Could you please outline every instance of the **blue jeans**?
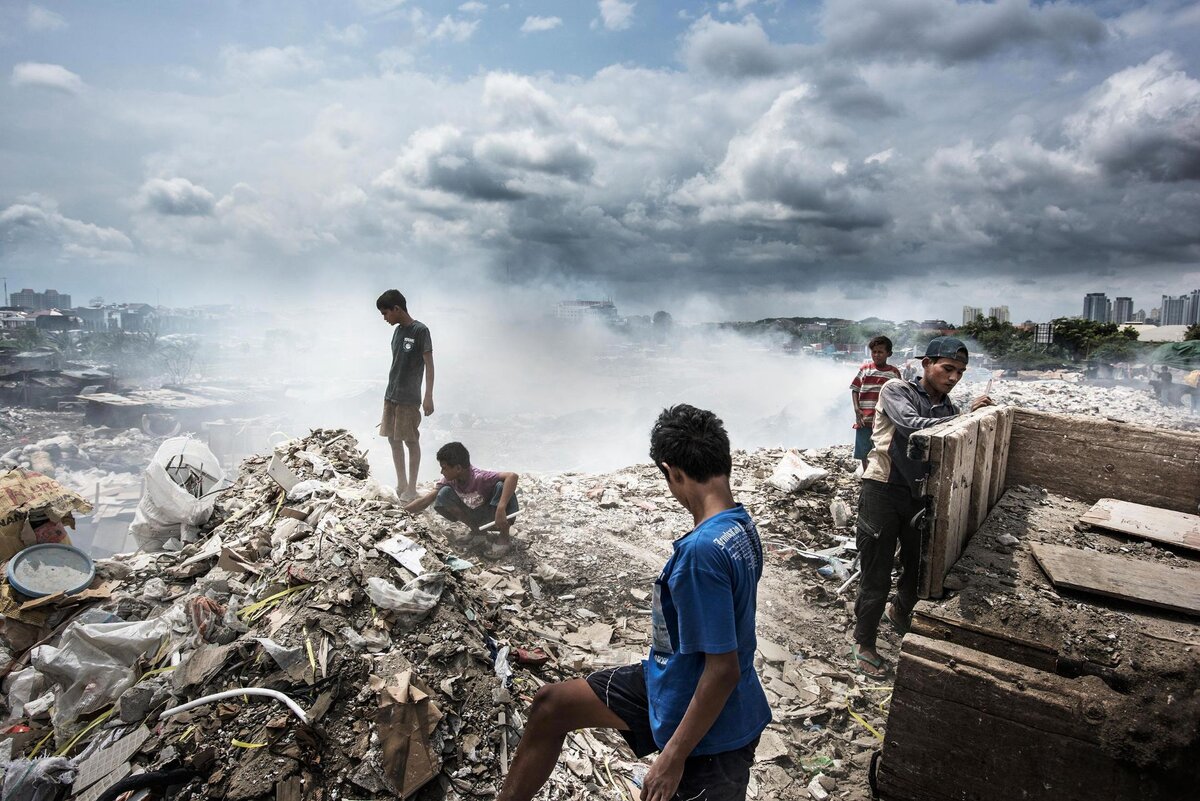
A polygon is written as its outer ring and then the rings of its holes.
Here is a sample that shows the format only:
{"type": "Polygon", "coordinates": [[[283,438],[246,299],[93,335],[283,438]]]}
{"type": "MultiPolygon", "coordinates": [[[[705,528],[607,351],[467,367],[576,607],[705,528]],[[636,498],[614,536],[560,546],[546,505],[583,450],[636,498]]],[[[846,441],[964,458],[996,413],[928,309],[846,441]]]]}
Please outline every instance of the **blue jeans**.
{"type": "MultiPolygon", "coordinates": [[[[450,485],[441,487],[434,502],[434,510],[448,520],[463,522],[473,528],[479,528],[489,523],[494,522],[503,490],[503,481],[496,481],[490,501],[477,508],[472,508],[466,505],[450,485]]],[[[506,515],[515,513],[520,509],[515,492],[506,506],[506,515]]]]}

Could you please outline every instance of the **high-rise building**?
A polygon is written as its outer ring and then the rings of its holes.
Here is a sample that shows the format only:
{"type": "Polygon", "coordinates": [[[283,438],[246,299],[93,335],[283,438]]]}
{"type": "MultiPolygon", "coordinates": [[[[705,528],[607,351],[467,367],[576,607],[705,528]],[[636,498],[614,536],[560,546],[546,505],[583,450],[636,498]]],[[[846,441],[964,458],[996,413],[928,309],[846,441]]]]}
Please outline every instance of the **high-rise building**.
{"type": "Polygon", "coordinates": [[[1136,323],[1145,323],[1148,316],[1144,309],[1140,309],[1133,313],[1130,321],[1136,323]]]}
{"type": "Polygon", "coordinates": [[[1001,306],[989,307],[987,317],[994,318],[997,322],[1004,323],[1010,323],[1010,313],[1007,305],[1003,305],[1001,306]]]}
{"type": "Polygon", "coordinates": [[[1200,289],[1195,289],[1188,296],[1188,305],[1185,311],[1185,324],[1190,325],[1200,324],[1200,289]]]}
{"type": "Polygon", "coordinates": [[[1133,300],[1129,297],[1118,297],[1113,301],[1112,312],[1112,317],[1111,322],[1119,324],[1123,324],[1132,321],[1134,312],[1133,307],[1133,300]]]}
{"type": "Polygon", "coordinates": [[[1164,326],[1171,325],[1181,325],[1185,324],[1190,299],[1188,295],[1171,296],[1163,295],[1160,319],[1160,325],[1164,326]]]}
{"type": "Polygon", "coordinates": [[[1085,295],[1083,310],[1083,318],[1089,320],[1105,323],[1109,321],[1111,314],[1111,304],[1105,293],[1089,293],[1085,295]]]}
{"type": "Polygon", "coordinates": [[[963,306],[962,311],[962,324],[965,325],[980,320],[983,316],[982,307],[963,306]]]}
{"type": "Polygon", "coordinates": [[[53,289],[48,289],[44,292],[40,293],[26,287],[19,292],[10,294],[9,304],[13,306],[20,306],[33,311],[39,311],[55,309],[62,310],[71,309],[71,295],[61,293],[53,289]]]}

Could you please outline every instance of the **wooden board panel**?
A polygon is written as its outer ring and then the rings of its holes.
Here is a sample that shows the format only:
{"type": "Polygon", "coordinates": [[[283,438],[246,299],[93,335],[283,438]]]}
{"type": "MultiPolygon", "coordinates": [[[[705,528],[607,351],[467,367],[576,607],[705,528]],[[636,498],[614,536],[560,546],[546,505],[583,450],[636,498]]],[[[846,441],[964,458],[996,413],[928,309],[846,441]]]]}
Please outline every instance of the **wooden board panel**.
{"type": "Polygon", "coordinates": [[[930,461],[932,465],[928,491],[933,497],[933,522],[922,555],[923,567],[918,589],[920,597],[941,597],[943,579],[960,554],[966,540],[970,500],[971,479],[975,465],[974,453],[978,436],[979,420],[973,416],[964,416],[941,428],[930,439],[930,461]]]}
{"type": "Polygon", "coordinates": [[[1081,522],[1102,528],[1173,546],[1200,551],[1200,516],[1107,498],[1103,498],[1080,518],[1081,522]]]}
{"type": "Polygon", "coordinates": [[[1200,569],[1168,566],[1148,561],[1037,542],[1029,544],[1035,558],[1055,586],[1200,616],[1200,569]]]}
{"type": "Polygon", "coordinates": [[[989,410],[980,417],[974,456],[974,463],[970,489],[970,497],[966,535],[972,534],[981,526],[991,507],[990,496],[992,487],[991,474],[994,467],[994,453],[998,422],[997,410],[989,410]]]}
{"type": "Polygon", "coordinates": [[[1011,407],[1003,407],[998,410],[997,419],[996,442],[993,452],[993,466],[990,478],[989,509],[995,505],[1003,494],[1005,488],[1010,439],[1015,410],[1011,407]]]}
{"type": "Polygon", "coordinates": [[[910,631],[919,635],[952,643],[1030,667],[1054,673],[1058,667],[1058,652],[1049,645],[1024,638],[1010,631],[994,629],[976,625],[966,620],[940,613],[931,601],[920,601],[915,608],[910,631]]]}
{"type": "Polygon", "coordinates": [[[1200,502],[1200,434],[1161,430],[1087,417],[1074,417],[1017,409],[1010,438],[1006,485],[1033,485],[1089,503],[1108,497],[1189,513],[1195,512],[1200,502]]]}
{"type": "Polygon", "coordinates": [[[879,795],[891,801],[1011,801],[1015,799],[1053,799],[1057,801],[1090,801],[1101,796],[1110,801],[1173,801],[1194,792],[1194,763],[1184,759],[1171,768],[1140,769],[1131,763],[1120,761],[1103,748],[1101,720],[1128,712],[1127,700],[1095,678],[1069,679],[960,646],[910,633],[905,639],[898,666],[878,776],[879,795]]]}

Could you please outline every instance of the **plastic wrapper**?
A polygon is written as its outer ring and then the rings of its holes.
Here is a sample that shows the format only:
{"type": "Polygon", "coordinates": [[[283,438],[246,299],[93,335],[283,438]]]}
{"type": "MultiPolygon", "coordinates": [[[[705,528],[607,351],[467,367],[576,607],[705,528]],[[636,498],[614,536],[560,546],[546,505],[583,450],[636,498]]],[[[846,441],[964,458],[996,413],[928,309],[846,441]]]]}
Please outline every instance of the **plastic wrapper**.
{"type": "Polygon", "coordinates": [[[417,577],[400,588],[381,578],[373,577],[368,580],[367,592],[373,603],[380,608],[411,614],[424,614],[436,605],[444,588],[446,576],[441,572],[431,572],[417,577]]]}

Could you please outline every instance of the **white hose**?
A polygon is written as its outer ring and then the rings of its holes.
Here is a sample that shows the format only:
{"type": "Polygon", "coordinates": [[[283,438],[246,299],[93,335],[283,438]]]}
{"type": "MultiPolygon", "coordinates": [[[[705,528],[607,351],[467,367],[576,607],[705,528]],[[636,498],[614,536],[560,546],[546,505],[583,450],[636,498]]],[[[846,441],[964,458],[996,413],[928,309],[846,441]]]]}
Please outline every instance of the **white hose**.
{"type": "Polygon", "coordinates": [[[269,697],[284,703],[305,725],[309,723],[308,717],[301,707],[287,695],[279,691],[263,688],[242,688],[215,693],[166,710],[159,717],[164,718],[172,716],[212,702],[243,696],[252,695],[269,697]]]}

